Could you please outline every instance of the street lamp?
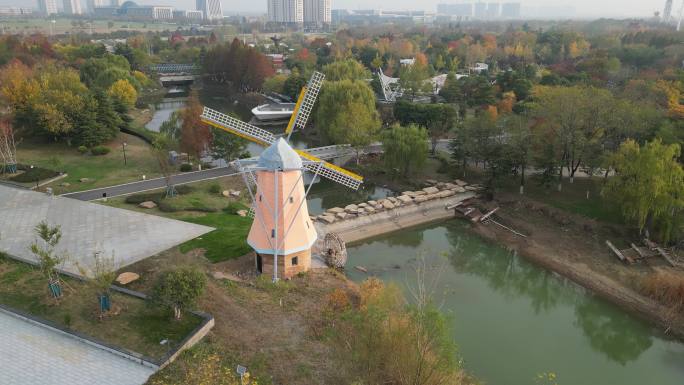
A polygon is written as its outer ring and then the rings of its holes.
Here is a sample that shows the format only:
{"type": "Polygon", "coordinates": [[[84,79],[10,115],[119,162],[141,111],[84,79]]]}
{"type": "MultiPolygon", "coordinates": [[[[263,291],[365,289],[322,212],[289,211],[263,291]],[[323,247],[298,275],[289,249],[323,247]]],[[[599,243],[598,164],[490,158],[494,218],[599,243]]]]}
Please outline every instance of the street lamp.
{"type": "Polygon", "coordinates": [[[122,148],[123,152],[124,164],[127,165],[127,163],[126,150],[127,144],[124,140],[124,142],[122,142],[122,148]]]}

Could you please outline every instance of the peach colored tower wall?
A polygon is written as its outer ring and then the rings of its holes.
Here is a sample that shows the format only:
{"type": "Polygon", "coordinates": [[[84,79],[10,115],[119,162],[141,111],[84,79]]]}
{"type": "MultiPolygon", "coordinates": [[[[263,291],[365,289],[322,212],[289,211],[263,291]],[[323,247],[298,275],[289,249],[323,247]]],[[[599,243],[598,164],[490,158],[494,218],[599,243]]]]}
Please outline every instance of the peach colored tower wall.
{"type": "Polygon", "coordinates": [[[273,272],[273,257],[276,238],[278,242],[278,269],[280,278],[286,278],[299,272],[309,270],[311,262],[310,249],[318,236],[311,222],[305,198],[305,191],[301,170],[291,170],[279,172],[261,170],[256,173],[258,187],[255,197],[255,217],[247,240],[251,247],[262,257],[262,273],[273,272]],[[274,220],[274,210],[277,205],[279,213],[277,232],[274,220]],[[292,260],[296,256],[297,265],[292,265],[292,260]]]}

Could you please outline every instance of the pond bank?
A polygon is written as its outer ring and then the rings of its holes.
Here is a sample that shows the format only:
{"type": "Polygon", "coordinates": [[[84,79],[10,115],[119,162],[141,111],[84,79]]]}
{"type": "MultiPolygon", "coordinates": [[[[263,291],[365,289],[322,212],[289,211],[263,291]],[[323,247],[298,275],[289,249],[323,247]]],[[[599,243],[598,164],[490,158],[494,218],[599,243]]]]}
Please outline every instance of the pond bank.
{"type": "Polygon", "coordinates": [[[468,186],[463,182],[458,180],[453,183],[441,183],[416,191],[407,191],[398,196],[348,205],[343,208],[337,207],[332,208],[320,215],[312,217],[319,233],[319,239],[323,239],[327,233],[333,232],[340,236],[346,243],[355,242],[414,226],[447,219],[454,217],[454,206],[466,200],[476,197],[479,186],[468,186]]]}
{"type": "Polygon", "coordinates": [[[641,294],[625,283],[637,284],[640,277],[649,273],[650,266],[625,266],[614,260],[603,244],[605,234],[600,230],[566,213],[563,219],[564,224],[550,223],[557,222],[558,211],[536,202],[533,210],[523,208],[525,203],[515,202],[500,201],[486,205],[502,207],[496,212],[512,227],[525,230],[531,236],[524,238],[513,234],[499,227],[479,224],[473,227],[473,231],[483,237],[494,241],[518,253],[528,260],[569,279],[599,296],[638,316],[651,322],[668,334],[681,340],[684,339],[684,317],[680,314],[674,314],[670,309],[654,300],[641,294]],[[552,221],[544,217],[555,217],[552,221]]]}

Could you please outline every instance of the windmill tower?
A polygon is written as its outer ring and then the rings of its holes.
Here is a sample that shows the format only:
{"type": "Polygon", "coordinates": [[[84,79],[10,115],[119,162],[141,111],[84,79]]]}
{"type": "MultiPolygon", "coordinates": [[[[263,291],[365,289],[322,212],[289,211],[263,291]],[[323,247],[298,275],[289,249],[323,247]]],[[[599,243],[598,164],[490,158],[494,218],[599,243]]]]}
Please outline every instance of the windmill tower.
{"type": "Polygon", "coordinates": [[[312,110],[324,77],[321,73],[315,72],[307,85],[302,89],[293,114],[285,131],[286,137],[277,138],[272,133],[206,107],[200,117],[203,122],[267,147],[257,159],[239,160],[238,164],[252,199],[252,209],[255,216],[246,242],[256,251],[255,265],[257,272],[265,274],[271,274],[274,281],[283,278],[287,279],[301,272],[309,270],[311,266],[311,248],[318,237],[308,213],[306,198],[316,177],[321,176],[356,190],[362,182],[362,177],[312,155],[309,151],[317,150],[296,150],[287,142],[295,128],[303,129],[312,110]],[[315,174],[306,189],[304,185],[304,175],[307,171],[315,174]]]}

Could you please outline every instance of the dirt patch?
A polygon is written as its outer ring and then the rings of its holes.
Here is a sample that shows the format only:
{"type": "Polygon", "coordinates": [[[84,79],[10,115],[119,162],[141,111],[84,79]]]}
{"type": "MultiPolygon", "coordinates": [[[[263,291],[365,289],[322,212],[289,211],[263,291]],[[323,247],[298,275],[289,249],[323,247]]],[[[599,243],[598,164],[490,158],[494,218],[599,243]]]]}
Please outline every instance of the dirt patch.
{"type": "Polygon", "coordinates": [[[494,201],[481,204],[485,210],[500,207],[496,214],[497,221],[529,236],[521,237],[492,223],[474,226],[474,230],[481,235],[505,245],[528,259],[560,274],[593,291],[602,297],[653,322],[663,329],[680,338],[684,338],[684,315],[673,313],[669,308],[639,293],[639,286],[645,277],[655,273],[659,269],[664,269],[676,274],[684,274],[681,270],[670,268],[661,258],[650,259],[639,264],[628,266],[617,260],[605,245],[606,238],[617,244],[629,244],[629,230],[612,225],[607,225],[545,205],[541,203],[510,195],[502,194],[494,201]]]}
{"type": "Polygon", "coordinates": [[[323,338],[323,315],[329,293],[338,288],[345,290],[353,299],[357,296],[357,286],[334,270],[314,270],[275,285],[271,284],[267,277],[257,278],[248,273],[253,269],[254,259],[251,253],[229,261],[212,264],[205,258],[201,249],[194,250],[184,254],[176,248],[128,267],[126,270],[141,274],[141,279],[131,284],[131,288],[145,292],[149,291],[158,275],[166,269],[186,265],[198,267],[207,273],[208,279],[207,289],[196,308],[215,316],[215,326],[207,338],[208,342],[217,345],[223,350],[236,353],[241,363],[249,367],[252,374],[269,383],[296,384],[327,384],[334,380],[331,375],[336,371],[334,358],[323,338]],[[216,271],[228,276],[239,276],[242,282],[214,278],[216,271]]]}

